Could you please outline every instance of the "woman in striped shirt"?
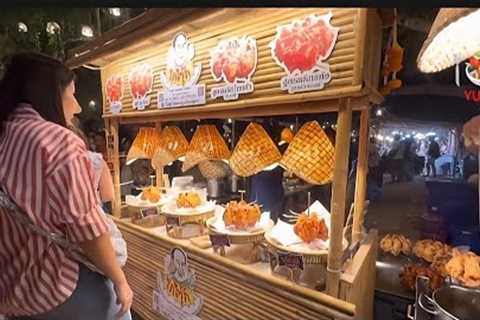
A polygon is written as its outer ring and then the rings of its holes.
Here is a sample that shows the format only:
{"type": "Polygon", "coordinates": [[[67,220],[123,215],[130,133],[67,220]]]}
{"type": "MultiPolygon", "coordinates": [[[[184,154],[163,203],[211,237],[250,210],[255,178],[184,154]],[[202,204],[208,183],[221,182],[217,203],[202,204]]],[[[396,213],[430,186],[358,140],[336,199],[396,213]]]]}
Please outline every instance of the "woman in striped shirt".
{"type": "Polygon", "coordinates": [[[74,73],[56,60],[39,54],[19,54],[12,57],[7,64],[5,74],[0,84],[0,186],[37,226],[50,232],[64,234],[69,241],[77,243],[88,258],[105,276],[96,273],[74,260],[60,247],[46,238],[31,231],[18,222],[4,209],[0,208],[0,313],[20,319],[51,320],[108,320],[123,317],[131,306],[133,295],[125,276],[116,260],[107,224],[98,209],[92,169],[84,142],[68,129],[75,114],[82,111],[75,98],[74,73]]]}

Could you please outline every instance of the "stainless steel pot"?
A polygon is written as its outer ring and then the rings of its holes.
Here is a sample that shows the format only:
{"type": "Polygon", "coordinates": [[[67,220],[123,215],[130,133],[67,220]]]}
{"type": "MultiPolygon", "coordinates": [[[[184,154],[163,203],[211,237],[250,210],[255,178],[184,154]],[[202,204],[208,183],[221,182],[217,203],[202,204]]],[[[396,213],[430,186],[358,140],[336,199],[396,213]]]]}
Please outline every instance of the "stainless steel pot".
{"type": "Polygon", "coordinates": [[[448,285],[434,291],[431,298],[424,294],[420,295],[418,303],[422,309],[431,314],[434,315],[436,320],[476,320],[480,319],[480,290],[467,288],[454,285],[448,285]]]}
{"type": "Polygon", "coordinates": [[[220,191],[219,180],[217,179],[212,178],[207,180],[207,192],[209,197],[216,198],[220,196],[220,191]]]}

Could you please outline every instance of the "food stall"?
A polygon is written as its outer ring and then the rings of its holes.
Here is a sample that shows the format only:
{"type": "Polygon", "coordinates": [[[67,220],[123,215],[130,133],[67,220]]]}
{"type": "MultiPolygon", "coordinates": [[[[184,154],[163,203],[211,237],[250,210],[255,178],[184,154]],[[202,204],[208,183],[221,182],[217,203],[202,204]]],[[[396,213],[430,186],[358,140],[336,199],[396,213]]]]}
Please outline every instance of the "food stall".
{"type": "MultiPolygon", "coordinates": [[[[72,68],[88,65],[100,69],[109,159],[112,163],[115,193],[113,213],[127,243],[129,258],[124,270],[135,295],[133,309],[145,319],[372,319],[377,241],[376,230],[366,233],[363,229],[367,168],[367,148],[370,105],[383,101],[377,90],[381,56],[382,20],[378,9],[356,8],[230,9],[152,9],[73,51],[67,63],[72,68]],[[269,164],[278,163],[306,181],[317,184],[332,181],[332,196],[327,228],[329,245],[321,250],[288,250],[287,245],[274,240],[264,241],[275,236],[267,231],[216,235],[213,219],[221,219],[224,208],[208,200],[201,190],[171,192],[174,188],[164,174],[164,166],[184,155],[183,170],[199,165],[204,176],[214,176],[223,170],[219,164],[228,163],[235,172],[249,174],[264,169],[267,163],[259,164],[260,158],[269,164]],[[251,157],[241,151],[262,135],[266,138],[264,148],[272,147],[261,126],[249,125],[233,150],[229,150],[215,126],[200,122],[188,146],[181,136],[172,139],[171,121],[265,117],[338,112],[335,146],[330,143],[318,123],[312,121],[301,126],[283,155],[276,152],[251,157]],[[152,216],[157,217],[153,225],[134,224],[135,210],[144,218],[152,208],[131,209],[135,204],[122,201],[120,190],[119,127],[133,124],[151,129],[141,129],[127,155],[127,161],[142,157],[150,159],[156,171],[156,188],[143,190],[142,200],[154,203],[152,216]],[[359,149],[355,197],[351,210],[351,229],[344,230],[347,213],[346,192],[353,111],[360,112],[359,149]],[[259,250],[260,260],[238,262],[235,246],[243,241],[254,245],[246,251],[259,250]],[[322,274],[323,287],[308,286],[295,275],[300,272],[304,278],[307,269],[315,276],[322,274]],[[184,224],[200,222],[200,237],[184,235],[184,224]],[[276,266],[283,266],[284,274],[274,272],[276,266]],[[313,159],[306,150],[319,151],[313,159]],[[157,194],[166,188],[171,193],[157,194]],[[201,208],[192,213],[190,207],[201,208]],[[156,153],[155,145],[163,151],[156,153]]],[[[232,224],[236,224],[236,212],[260,212],[257,205],[237,203],[227,205],[223,218],[227,225],[226,212],[232,212],[232,224]]],[[[325,219],[310,220],[310,208],[321,211],[323,206],[316,201],[297,222],[308,232],[308,223],[325,227],[325,219]]]]}

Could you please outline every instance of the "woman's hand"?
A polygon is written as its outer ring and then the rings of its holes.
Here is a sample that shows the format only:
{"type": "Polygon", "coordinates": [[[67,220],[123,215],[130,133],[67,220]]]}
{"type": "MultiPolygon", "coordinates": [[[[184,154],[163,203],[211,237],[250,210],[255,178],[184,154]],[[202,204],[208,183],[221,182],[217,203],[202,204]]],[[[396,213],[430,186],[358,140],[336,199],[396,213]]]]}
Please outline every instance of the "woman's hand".
{"type": "Polygon", "coordinates": [[[122,283],[118,284],[114,284],[114,288],[117,296],[117,302],[121,307],[120,311],[117,314],[117,319],[121,318],[124,314],[130,310],[132,304],[133,298],[133,293],[127,281],[123,281],[122,283]]]}

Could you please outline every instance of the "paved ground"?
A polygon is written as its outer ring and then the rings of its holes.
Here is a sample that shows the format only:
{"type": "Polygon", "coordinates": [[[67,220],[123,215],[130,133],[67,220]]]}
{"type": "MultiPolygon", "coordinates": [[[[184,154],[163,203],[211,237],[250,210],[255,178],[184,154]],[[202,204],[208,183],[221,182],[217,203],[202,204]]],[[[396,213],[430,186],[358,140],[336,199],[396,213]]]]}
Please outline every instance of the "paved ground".
{"type": "Polygon", "coordinates": [[[393,184],[388,182],[383,186],[383,196],[377,201],[371,204],[365,220],[366,229],[374,228],[378,230],[380,237],[388,233],[400,233],[413,239],[418,239],[420,235],[419,232],[420,217],[426,210],[426,187],[422,178],[418,177],[412,182],[400,183],[393,184]]]}

